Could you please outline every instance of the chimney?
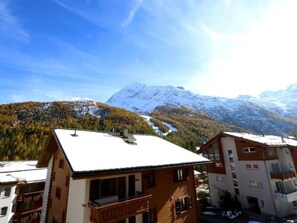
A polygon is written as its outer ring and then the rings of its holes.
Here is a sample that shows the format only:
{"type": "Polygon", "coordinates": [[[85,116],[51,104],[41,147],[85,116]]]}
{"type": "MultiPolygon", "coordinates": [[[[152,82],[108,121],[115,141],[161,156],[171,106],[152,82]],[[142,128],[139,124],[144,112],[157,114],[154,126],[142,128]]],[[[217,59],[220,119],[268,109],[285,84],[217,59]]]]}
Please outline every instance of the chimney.
{"type": "Polygon", "coordinates": [[[126,125],[125,128],[123,130],[122,135],[124,138],[128,138],[128,129],[126,125]]]}

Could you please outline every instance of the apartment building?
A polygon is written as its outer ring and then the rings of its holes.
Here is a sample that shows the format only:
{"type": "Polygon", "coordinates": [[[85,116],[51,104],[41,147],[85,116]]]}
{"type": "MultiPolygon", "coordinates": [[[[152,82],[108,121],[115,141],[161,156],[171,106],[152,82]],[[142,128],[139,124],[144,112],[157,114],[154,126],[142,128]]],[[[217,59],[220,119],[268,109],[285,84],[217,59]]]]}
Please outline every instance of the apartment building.
{"type": "Polygon", "coordinates": [[[40,218],[45,181],[46,173],[47,169],[37,169],[36,166],[37,161],[13,161],[11,162],[0,162],[0,223],[16,222],[27,223],[27,222],[34,223],[40,222],[40,218]]]}
{"type": "Polygon", "coordinates": [[[256,135],[245,133],[221,132],[203,145],[199,151],[203,153],[203,156],[213,161],[207,165],[209,185],[212,205],[219,206],[220,196],[223,191],[227,191],[238,198],[243,208],[256,213],[276,217],[283,217],[297,214],[297,181],[296,176],[297,154],[297,141],[291,138],[267,135],[256,135]]]}
{"type": "Polygon", "coordinates": [[[122,133],[110,133],[56,129],[51,133],[44,150],[38,162],[38,167],[48,167],[48,173],[46,182],[41,222],[62,222],[123,223],[151,223],[156,222],[169,223],[192,223],[199,222],[199,217],[197,211],[194,180],[194,165],[210,162],[205,158],[175,145],[156,136],[140,135],[130,135],[126,130],[122,133]]]}

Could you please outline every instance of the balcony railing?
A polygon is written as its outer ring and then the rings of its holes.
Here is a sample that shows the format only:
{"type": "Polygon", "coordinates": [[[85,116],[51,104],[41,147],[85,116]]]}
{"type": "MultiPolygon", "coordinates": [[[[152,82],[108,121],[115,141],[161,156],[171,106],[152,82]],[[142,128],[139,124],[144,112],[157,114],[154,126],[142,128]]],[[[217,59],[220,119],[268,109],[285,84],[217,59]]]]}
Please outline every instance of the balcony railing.
{"type": "Polygon", "coordinates": [[[150,199],[152,195],[140,195],[127,200],[119,201],[107,204],[99,205],[93,202],[89,202],[88,206],[89,206],[91,212],[90,221],[93,223],[107,223],[114,222],[130,217],[146,212],[148,212],[150,207],[149,204],[149,199],[150,199]]]}
{"type": "Polygon", "coordinates": [[[279,192],[275,192],[275,198],[283,202],[289,203],[290,202],[297,201],[297,190],[295,190],[285,193],[279,192]]]}
{"type": "Polygon", "coordinates": [[[296,176],[295,172],[291,171],[286,171],[288,172],[280,172],[276,173],[275,171],[275,173],[271,172],[270,174],[272,179],[276,179],[285,180],[295,177],[296,177],[296,176]]]}

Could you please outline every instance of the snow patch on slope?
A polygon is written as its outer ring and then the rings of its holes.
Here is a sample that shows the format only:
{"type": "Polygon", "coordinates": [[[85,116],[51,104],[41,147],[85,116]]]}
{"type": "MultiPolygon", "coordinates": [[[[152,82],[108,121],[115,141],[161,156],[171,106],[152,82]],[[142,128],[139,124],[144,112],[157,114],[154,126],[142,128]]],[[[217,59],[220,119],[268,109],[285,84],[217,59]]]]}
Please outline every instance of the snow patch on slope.
{"type": "Polygon", "coordinates": [[[170,133],[174,131],[177,131],[177,129],[172,125],[168,123],[164,122],[161,122],[169,128],[169,131],[164,133],[156,126],[154,124],[151,120],[151,117],[147,115],[141,115],[141,117],[143,117],[145,121],[149,124],[158,135],[166,136],[170,133]]]}

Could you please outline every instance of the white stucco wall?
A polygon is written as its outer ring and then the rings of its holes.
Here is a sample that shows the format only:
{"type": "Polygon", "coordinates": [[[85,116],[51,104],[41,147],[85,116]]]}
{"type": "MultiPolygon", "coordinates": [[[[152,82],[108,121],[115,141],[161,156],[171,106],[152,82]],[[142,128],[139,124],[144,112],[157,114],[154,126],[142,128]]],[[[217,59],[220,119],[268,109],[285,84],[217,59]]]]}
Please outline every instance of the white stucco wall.
{"type": "Polygon", "coordinates": [[[1,216],[0,214],[0,223],[6,223],[10,220],[14,213],[12,212],[13,202],[14,198],[15,200],[16,195],[15,193],[16,185],[6,185],[0,187],[0,210],[1,212],[1,208],[7,207],[7,212],[5,216],[1,216]],[[6,188],[10,188],[10,194],[9,196],[5,196],[5,190],[6,188]]]}
{"type": "Polygon", "coordinates": [[[66,222],[72,223],[77,222],[87,223],[90,222],[90,210],[88,206],[89,198],[89,187],[90,189],[89,183],[90,181],[85,179],[79,180],[73,180],[71,177],[69,184],[69,189],[68,202],[67,211],[66,222]]]}
{"type": "MultiPolygon", "coordinates": [[[[77,222],[90,223],[90,208],[88,207],[90,187],[90,183],[92,179],[73,180],[71,177],[69,184],[69,191],[67,211],[66,222],[72,223],[73,222],[77,222]]],[[[135,191],[142,191],[142,177],[141,173],[134,173],[136,174],[122,175],[111,176],[114,178],[126,176],[126,193],[128,196],[128,175],[135,175],[135,191]]],[[[142,214],[135,217],[137,223],[142,223],[142,214]]],[[[107,179],[112,177],[108,176],[110,177],[106,177],[94,178],[95,179],[107,179]]]]}
{"type": "Polygon", "coordinates": [[[46,180],[45,181],[45,186],[43,196],[42,210],[41,212],[40,221],[41,223],[45,223],[46,213],[47,211],[49,191],[50,185],[51,175],[53,162],[53,158],[52,156],[48,164],[46,180]]]}
{"type": "Polygon", "coordinates": [[[222,143],[224,155],[227,176],[227,184],[231,193],[234,194],[234,190],[233,181],[229,158],[228,154],[228,150],[232,150],[235,169],[238,181],[239,194],[238,198],[244,208],[248,207],[247,197],[254,197],[258,199],[258,204],[260,208],[262,213],[265,213],[275,215],[274,194],[271,187],[270,174],[268,167],[271,165],[265,161],[238,161],[236,146],[233,137],[222,137],[222,143]],[[249,181],[261,182],[263,187],[253,187],[249,186],[249,181]],[[259,168],[257,169],[247,169],[245,164],[257,164],[259,168]],[[261,205],[263,200],[264,205],[265,206],[261,205]]]}
{"type": "Polygon", "coordinates": [[[228,186],[226,180],[226,175],[222,174],[220,174],[208,173],[209,189],[210,193],[211,203],[213,206],[219,207],[220,205],[220,193],[225,190],[225,191],[229,191],[228,188],[228,186]],[[223,181],[219,181],[218,182],[217,177],[219,177],[224,180],[223,181]]]}

